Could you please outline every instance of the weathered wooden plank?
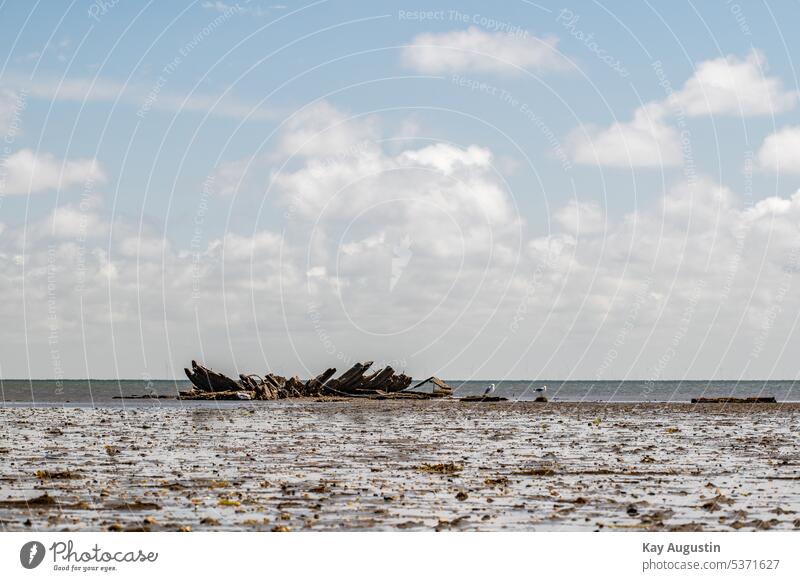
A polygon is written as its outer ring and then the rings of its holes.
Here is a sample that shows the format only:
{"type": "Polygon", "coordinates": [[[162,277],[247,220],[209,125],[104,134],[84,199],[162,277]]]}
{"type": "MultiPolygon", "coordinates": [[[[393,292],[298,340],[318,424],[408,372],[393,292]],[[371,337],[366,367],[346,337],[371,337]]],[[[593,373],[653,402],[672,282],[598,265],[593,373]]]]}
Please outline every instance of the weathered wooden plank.
{"type": "Polygon", "coordinates": [[[192,369],[183,368],[187,377],[198,390],[206,392],[238,391],[244,389],[240,383],[220,373],[218,373],[199,364],[194,360],[191,361],[192,369]]]}
{"type": "Polygon", "coordinates": [[[310,379],[306,384],[306,391],[311,394],[317,394],[321,392],[326,384],[336,372],[336,368],[330,368],[314,378],[310,379]]]}

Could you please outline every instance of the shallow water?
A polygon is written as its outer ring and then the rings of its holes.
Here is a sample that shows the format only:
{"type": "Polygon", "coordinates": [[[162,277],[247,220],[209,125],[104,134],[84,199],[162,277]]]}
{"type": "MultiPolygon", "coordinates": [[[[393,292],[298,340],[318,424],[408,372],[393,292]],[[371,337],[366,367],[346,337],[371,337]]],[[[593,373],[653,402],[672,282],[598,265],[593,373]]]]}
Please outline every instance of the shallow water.
{"type": "MultiPolygon", "coordinates": [[[[515,400],[534,400],[539,394],[534,390],[547,385],[546,396],[553,401],[644,402],[686,402],[695,397],[752,396],[774,396],[782,402],[800,401],[800,381],[716,381],[711,380],[693,381],[603,381],[599,382],[550,380],[510,381],[495,380],[477,381],[447,380],[458,396],[481,394],[490,383],[498,384],[496,394],[515,400]]],[[[77,403],[98,405],[119,402],[119,398],[149,394],[155,396],[171,396],[190,388],[189,381],[157,380],[64,380],[60,382],[52,380],[8,380],[0,380],[0,403],[77,403]]]]}
{"type": "Polygon", "coordinates": [[[800,405],[570,404],[350,401],[324,402],[170,402],[150,404],[113,407],[0,407],[0,530],[442,530],[744,530],[800,528],[800,405]]]}

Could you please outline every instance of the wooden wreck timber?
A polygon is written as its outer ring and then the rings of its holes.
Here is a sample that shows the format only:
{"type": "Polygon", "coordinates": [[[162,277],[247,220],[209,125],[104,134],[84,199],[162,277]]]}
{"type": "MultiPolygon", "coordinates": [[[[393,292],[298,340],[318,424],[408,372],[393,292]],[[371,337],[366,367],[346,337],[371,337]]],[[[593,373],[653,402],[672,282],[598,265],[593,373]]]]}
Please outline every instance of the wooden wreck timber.
{"type": "Polygon", "coordinates": [[[509,400],[504,397],[495,396],[477,395],[473,395],[469,396],[466,396],[459,398],[459,402],[474,403],[484,403],[505,402],[509,400]]]}
{"type": "Polygon", "coordinates": [[[241,385],[232,379],[222,374],[215,372],[200,365],[199,366],[195,360],[191,360],[192,370],[184,368],[185,373],[194,386],[201,392],[216,392],[239,391],[243,389],[241,385]]]}
{"type": "Polygon", "coordinates": [[[296,376],[288,379],[272,373],[261,376],[254,374],[240,374],[237,381],[203,366],[192,360],[192,369],[185,369],[185,373],[193,385],[193,390],[179,393],[179,399],[220,400],[271,400],[308,397],[360,397],[376,399],[428,399],[452,396],[452,389],[440,379],[432,377],[416,385],[413,389],[430,384],[434,387],[432,391],[412,391],[408,389],[413,379],[402,373],[398,374],[391,366],[367,374],[374,362],[357,363],[335,379],[336,368],[329,368],[317,376],[305,381],[296,376]]]}
{"type": "Polygon", "coordinates": [[[414,386],[413,390],[429,384],[433,386],[433,394],[444,397],[448,397],[453,395],[453,391],[451,387],[440,379],[434,376],[432,376],[414,386]]]}
{"type": "Polygon", "coordinates": [[[776,397],[771,396],[764,397],[708,397],[692,398],[690,403],[702,403],[731,404],[752,404],[777,403],[776,397]]]}

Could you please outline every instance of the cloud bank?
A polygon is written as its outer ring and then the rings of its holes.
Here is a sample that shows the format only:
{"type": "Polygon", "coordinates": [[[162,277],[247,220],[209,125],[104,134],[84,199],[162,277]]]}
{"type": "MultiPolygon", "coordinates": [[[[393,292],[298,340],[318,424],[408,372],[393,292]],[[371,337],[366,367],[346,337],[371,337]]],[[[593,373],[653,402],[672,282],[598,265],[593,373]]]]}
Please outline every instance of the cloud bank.
{"type": "Polygon", "coordinates": [[[749,206],[732,191],[702,177],[689,185],[679,181],[653,202],[614,219],[588,195],[554,210],[549,235],[531,235],[516,210],[515,196],[494,167],[495,152],[480,144],[410,143],[395,151],[381,146],[382,140],[362,143],[364,135],[382,135],[374,120],[350,117],[325,103],[319,106],[333,115],[328,125],[313,114],[289,128],[266,158],[289,162],[273,161],[265,183],[238,189],[234,197],[266,196],[285,219],[282,227],[229,232],[198,243],[171,239],[164,233],[121,216],[110,221],[98,199],[82,204],[64,204],[29,226],[0,226],[0,279],[5,352],[1,363],[8,374],[26,375],[26,352],[47,360],[56,348],[69,376],[164,375],[163,364],[201,356],[223,370],[316,370],[366,356],[418,374],[470,369],[477,376],[579,377],[587,379],[767,376],[792,368],[800,295],[791,291],[800,267],[800,193],[787,198],[769,197],[749,206]],[[362,144],[331,157],[325,146],[334,142],[362,144]],[[18,333],[27,328],[27,343],[18,333]]]}

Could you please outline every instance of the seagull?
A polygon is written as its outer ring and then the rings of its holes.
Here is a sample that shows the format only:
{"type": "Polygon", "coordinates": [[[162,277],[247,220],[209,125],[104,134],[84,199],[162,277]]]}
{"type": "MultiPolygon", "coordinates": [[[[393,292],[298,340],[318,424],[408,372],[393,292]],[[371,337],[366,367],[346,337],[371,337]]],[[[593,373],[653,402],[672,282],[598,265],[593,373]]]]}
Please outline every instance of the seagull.
{"type": "Polygon", "coordinates": [[[535,392],[543,393],[544,392],[547,390],[547,386],[545,385],[534,389],[535,392]]]}
{"type": "Polygon", "coordinates": [[[490,384],[485,390],[483,394],[484,397],[494,392],[495,390],[495,384],[490,384]]]}

